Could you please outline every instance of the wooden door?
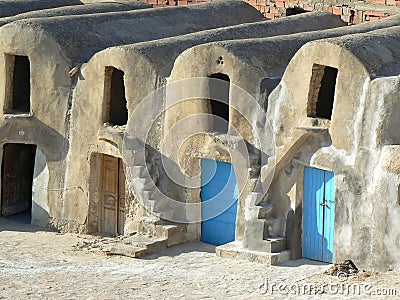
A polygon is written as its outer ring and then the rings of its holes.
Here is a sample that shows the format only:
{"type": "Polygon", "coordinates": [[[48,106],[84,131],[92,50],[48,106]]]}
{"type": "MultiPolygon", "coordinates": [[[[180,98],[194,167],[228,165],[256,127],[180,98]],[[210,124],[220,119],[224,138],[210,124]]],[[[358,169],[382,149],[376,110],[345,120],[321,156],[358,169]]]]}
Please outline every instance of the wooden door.
{"type": "Polygon", "coordinates": [[[119,161],[119,179],[118,183],[119,189],[119,195],[118,214],[117,218],[118,222],[118,233],[122,235],[124,231],[125,217],[125,176],[122,159],[118,159],[119,161]]]}
{"type": "Polygon", "coordinates": [[[303,257],[326,262],[333,262],[334,256],[334,217],[335,209],[334,186],[334,174],[331,172],[314,168],[310,168],[306,167],[304,171],[304,201],[303,206],[304,210],[303,215],[303,257]]]}
{"type": "Polygon", "coordinates": [[[125,221],[125,178],[122,161],[121,159],[107,155],[102,155],[101,179],[102,185],[101,210],[100,214],[101,220],[101,226],[100,231],[105,233],[116,234],[122,234],[125,221]]]}
{"type": "Polygon", "coordinates": [[[32,187],[36,149],[36,145],[16,144],[5,144],[3,150],[2,174],[1,195],[1,216],[7,216],[30,210],[32,201],[32,187]]]}

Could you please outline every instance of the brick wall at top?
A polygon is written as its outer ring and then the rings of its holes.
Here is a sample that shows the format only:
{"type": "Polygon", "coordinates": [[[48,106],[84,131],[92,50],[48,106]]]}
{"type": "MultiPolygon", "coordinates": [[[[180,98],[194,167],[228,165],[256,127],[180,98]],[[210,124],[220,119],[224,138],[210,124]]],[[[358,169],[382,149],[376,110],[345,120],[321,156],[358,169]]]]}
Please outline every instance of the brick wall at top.
{"type": "MultiPolygon", "coordinates": [[[[243,0],[256,8],[266,17],[272,19],[294,14],[304,11],[327,11],[339,16],[350,25],[370,21],[378,20],[400,12],[400,0],[368,0],[364,1],[344,0],[310,0],[306,1],[298,0],[243,0]]],[[[154,7],[181,6],[204,2],[208,2],[211,0],[140,0],[150,4],[154,7]]]]}

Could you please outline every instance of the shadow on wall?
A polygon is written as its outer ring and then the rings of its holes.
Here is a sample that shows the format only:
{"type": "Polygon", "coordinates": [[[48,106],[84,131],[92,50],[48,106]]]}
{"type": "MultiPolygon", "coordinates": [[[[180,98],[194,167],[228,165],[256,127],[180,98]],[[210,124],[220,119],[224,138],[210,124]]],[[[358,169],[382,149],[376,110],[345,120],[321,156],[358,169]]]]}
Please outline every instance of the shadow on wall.
{"type": "Polygon", "coordinates": [[[59,162],[65,160],[69,147],[69,142],[63,135],[34,117],[16,116],[5,118],[0,118],[0,134],[3,144],[8,143],[35,144],[43,152],[46,157],[46,164],[40,164],[40,167],[36,166],[35,172],[36,176],[40,174],[49,162],[59,162]]]}

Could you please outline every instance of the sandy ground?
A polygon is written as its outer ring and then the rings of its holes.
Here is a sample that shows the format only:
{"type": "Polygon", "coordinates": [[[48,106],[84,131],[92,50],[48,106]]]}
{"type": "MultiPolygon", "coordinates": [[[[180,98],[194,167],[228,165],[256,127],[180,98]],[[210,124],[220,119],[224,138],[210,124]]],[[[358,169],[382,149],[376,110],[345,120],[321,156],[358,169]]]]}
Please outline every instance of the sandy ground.
{"type": "Polygon", "coordinates": [[[331,266],[306,259],[287,263],[282,266],[267,267],[261,264],[215,257],[214,246],[198,242],[175,246],[154,255],[149,255],[141,259],[136,259],[118,256],[102,256],[95,253],[77,250],[76,245],[91,237],[42,231],[42,229],[0,218],[0,299],[286,299],[290,298],[297,299],[400,299],[400,273],[389,272],[365,278],[349,278],[342,283],[335,277],[321,274],[331,266]],[[380,293],[394,291],[394,296],[376,296],[378,288],[380,293]],[[346,294],[346,283],[350,292],[346,294]],[[356,283],[360,286],[359,296],[356,283]],[[367,284],[372,287],[366,289],[367,284]]]}

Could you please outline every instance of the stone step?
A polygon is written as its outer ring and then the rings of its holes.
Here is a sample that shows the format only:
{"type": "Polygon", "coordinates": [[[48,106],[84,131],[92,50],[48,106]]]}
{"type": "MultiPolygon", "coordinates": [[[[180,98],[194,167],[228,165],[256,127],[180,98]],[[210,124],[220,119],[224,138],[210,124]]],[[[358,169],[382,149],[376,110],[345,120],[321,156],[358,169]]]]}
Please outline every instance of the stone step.
{"type": "Polygon", "coordinates": [[[269,238],[263,241],[266,247],[264,249],[266,252],[275,253],[283,251],[286,249],[286,240],[283,238],[269,238]]]}
{"type": "Polygon", "coordinates": [[[258,208],[258,218],[260,219],[264,219],[270,217],[270,215],[274,207],[272,204],[262,204],[257,206],[258,208]]]}
{"type": "Polygon", "coordinates": [[[146,157],[146,151],[143,149],[137,149],[139,150],[132,151],[130,154],[133,159],[134,164],[137,165],[145,165],[146,157]]]}
{"type": "Polygon", "coordinates": [[[153,166],[151,163],[146,163],[146,165],[141,165],[139,166],[141,170],[141,172],[139,176],[137,177],[148,178],[150,175],[150,173],[153,166]]]}
{"type": "Polygon", "coordinates": [[[253,192],[261,194],[265,194],[264,192],[264,188],[260,180],[256,180],[258,181],[254,184],[254,188],[253,192]]]}
{"type": "Polygon", "coordinates": [[[144,255],[154,253],[166,249],[168,246],[168,242],[166,238],[162,238],[152,237],[140,234],[136,234],[132,236],[124,239],[125,240],[108,245],[102,249],[102,252],[108,255],[120,255],[129,257],[136,258],[140,257],[144,255]]]}
{"type": "Polygon", "coordinates": [[[156,233],[158,237],[162,237],[167,239],[168,243],[168,247],[178,244],[183,243],[187,241],[186,235],[187,231],[187,226],[185,225],[178,225],[167,224],[163,225],[156,225],[156,233]]]}
{"type": "Polygon", "coordinates": [[[142,256],[146,254],[147,248],[143,247],[135,247],[130,245],[126,245],[122,243],[118,243],[111,245],[108,247],[103,249],[102,252],[107,254],[108,255],[120,255],[135,258],[142,256]]]}
{"type": "Polygon", "coordinates": [[[165,216],[167,219],[169,215],[170,217],[169,211],[170,211],[167,207],[167,202],[162,199],[157,200],[147,199],[141,199],[143,200],[142,205],[146,208],[147,212],[155,216],[165,216]]]}
{"type": "Polygon", "coordinates": [[[249,216],[253,219],[264,219],[269,218],[274,207],[272,204],[261,204],[263,205],[258,205],[251,207],[248,208],[249,214],[249,216]]]}
{"type": "Polygon", "coordinates": [[[156,211],[151,212],[153,216],[154,216],[161,219],[169,221],[172,221],[174,217],[174,210],[170,209],[169,210],[166,206],[163,210],[159,211],[156,210],[156,211]]]}
{"type": "Polygon", "coordinates": [[[261,263],[267,265],[267,266],[276,265],[284,262],[290,260],[291,251],[287,250],[282,251],[275,253],[267,253],[269,252],[251,250],[243,248],[240,243],[232,242],[227,244],[216,247],[216,255],[219,257],[228,258],[232,258],[246,260],[253,262],[261,263]]]}
{"type": "Polygon", "coordinates": [[[249,187],[254,193],[265,194],[264,192],[264,188],[261,181],[260,182],[260,178],[256,177],[257,178],[250,178],[249,187]]]}
{"type": "Polygon", "coordinates": [[[167,199],[166,195],[165,195],[155,186],[154,185],[154,189],[150,190],[145,190],[143,191],[143,195],[144,199],[152,200],[161,202],[165,202],[166,198],[167,199]]]}
{"type": "MultiPolygon", "coordinates": [[[[156,189],[156,185],[157,183],[152,176],[152,179],[148,177],[135,177],[135,182],[134,186],[139,190],[144,191],[144,190],[148,191],[156,189]]],[[[156,180],[158,179],[157,177],[156,180]]]]}
{"type": "Polygon", "coordinates": [[[125,167],[127,167],[126,173],[128,173],[132,176],[136,177],[140,177],[140,175],[145,167],[141,165],[130,165],[125,167]]]}
{"type": "Polygon", "coordinates": [[[168,246],[167,240],[166,238],[162,238],[152,237],[144,235],[138,234],[136,234],[132,236],[124,239],[122,243],[135,247],[142,248],[146,248],[146,253],[153,253],[167,248],[168,246]]]}
{"type": "Polygon", "coordinates": [[[125,142],[124,147],[125,150],[129,150],[134,152],[142,150],[145,150],[145,143],[139,139],[135,137],[130,137],[132,136],[125,135],[124,138],[125,142]]]}
{"type": "Polygon", "coordinates": [[[166,196],[155,186],[153,186],[152,189],[147,189],[143,190],[141,195],[144,200],[150,200],[162,202],[166,199],[166,196]]]}
{"type": "Polygon", "coordinates": [[[261,168],[259,165],[253,165],[248,168],[249,177],[252,178],[258,178],[260,174],[261,168]]]}
{"type": "Polygon", "coordinates": [[[249,207],[253,207],[258,205],[262,200],[262,198],[264,195],[264,194],[256,192],[251,192],[246,198],[246,203],[249,207]]]}
{"type": "Polygon", "coordinates": [[[159,220],[153,217],[145,217],[136,223],[135,222],[133,231],[138,235],[150,236],[157,239],[167,240],[167,246],[169,247],[176,244],[183,243],[187,241],[186,235],[187,231],[187,226],[183,224],[173,224],[170,222],[159,220]],[[159,224],[163,222],[166,224],[159,224]]]}

